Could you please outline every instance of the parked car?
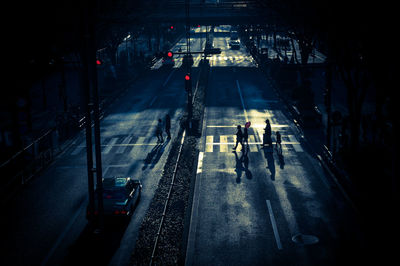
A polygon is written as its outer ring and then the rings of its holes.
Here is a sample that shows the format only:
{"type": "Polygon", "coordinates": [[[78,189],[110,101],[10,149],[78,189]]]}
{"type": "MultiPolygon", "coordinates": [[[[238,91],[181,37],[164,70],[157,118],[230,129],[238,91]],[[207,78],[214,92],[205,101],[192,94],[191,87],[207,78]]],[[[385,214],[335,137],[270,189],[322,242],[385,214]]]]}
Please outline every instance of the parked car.
{"type": "MultiPolygon", "coordinates": [[[[103,197],[104,217],[115,217],[128,218],[132,216],[134,210],[138,203],[140,199],[142,186],[139,180],[132,179],[129,177],[113,177],[109,178],[103,178],[103,197]]],[[[95,210],[91,213],[88,205],[87,209],[87,218],[89,219],[98,217],[97,195],[97,191],[95,191],[95,210]]]]}

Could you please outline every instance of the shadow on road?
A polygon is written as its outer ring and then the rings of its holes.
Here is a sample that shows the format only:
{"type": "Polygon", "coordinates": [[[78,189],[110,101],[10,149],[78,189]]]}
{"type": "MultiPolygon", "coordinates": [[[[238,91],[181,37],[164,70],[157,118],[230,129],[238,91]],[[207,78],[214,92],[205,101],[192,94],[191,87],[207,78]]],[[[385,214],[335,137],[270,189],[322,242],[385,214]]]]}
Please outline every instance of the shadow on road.
{"type": "Polygon", "coordinates": [[[236,181],[238,184],[242,181],[241,180],[242,173],[244,169],[242,165],[242,163],[238,156],[236,151],[234,151],[236,163],[235,170],[236,174],[237,174],[236,181]]]}
{"type": "Polygon", "coordinates": [[[265,159],[266,157],[268,165],[267,167],[270,171],[271,175],[271,180],[275,181],[275,164],[273,154],[273,148],[271,147],[267,147],[263,148],[265,159]]]}
{"type": "Polygon", "coordinates": [[[237,172],[236,182],[239,184],[241,181],[241,179],[243,171],[244,171],[247,179],[252,179],[252,174],[248,167],[249,165],[248,151],[248,147],[244,147],[243,150],[241,157],[239,158],[236,151],[233,152],[235,155],[236,164],[235,169],[236,174],[237,172]]]}
{"type": "Polygon", "coordinates": [[[170,140],[168,138],[166,141],[162,143],[158,143],[148,154],[144,160],[144,166],[142,167],[142,171],[143,170],[147,169],[148,166],[150,166],[150,168],[154,168],[154,167],[158,162],[162,155],[164,151],[166,146],[170,140]]]}

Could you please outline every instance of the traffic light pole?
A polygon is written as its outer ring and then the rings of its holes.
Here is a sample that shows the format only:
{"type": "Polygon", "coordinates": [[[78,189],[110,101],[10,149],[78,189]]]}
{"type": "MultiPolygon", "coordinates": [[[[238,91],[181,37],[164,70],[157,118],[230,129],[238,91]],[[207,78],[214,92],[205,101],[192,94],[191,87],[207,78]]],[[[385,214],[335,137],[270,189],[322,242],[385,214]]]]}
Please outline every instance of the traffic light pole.
{"type": "Polygon", "coordinates": [[[103,205],[102,165],[101,155],[100,136],[99,105],[99,101],[97,77],[96,56],[95,33],[95,27],[96,17],[94,12],[96,1],[91,0],[86,7],[85,25],[85,45],[83,55],[85,67],[84,77],[85,81],[87,103],[86,120],[86,128],[88,175],[89,197],[89,210],[93,212],[95,210],[94,197],[94,172],[96,172],[96,185],[99,221],[97,231],[101,231],[103,227],[104,212],[103,205]],[[92,133],[91,112],[93,109],[94,133],[95,154],[96,160],[96,168],[93,167],[92,144],[92,133]]]}

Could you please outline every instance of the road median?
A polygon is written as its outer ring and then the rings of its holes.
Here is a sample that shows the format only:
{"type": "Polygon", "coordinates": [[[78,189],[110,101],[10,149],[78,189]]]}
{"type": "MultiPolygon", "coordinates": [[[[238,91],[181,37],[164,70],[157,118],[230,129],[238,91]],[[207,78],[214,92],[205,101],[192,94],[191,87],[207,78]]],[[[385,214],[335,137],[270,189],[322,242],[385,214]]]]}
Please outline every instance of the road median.
{"type": "Polygon", "coordinates": [[[189,120],[187,111],[185,112],[180,121],[180,129],[178,135],[172,142],[171,149],[160,180],[153,199],[139,229],[139,235],[131,259],[131,265],[167,264],[168,265],[183,264],[185,259],[187,231],[189,219],[186,218],[190,212],[192,192],[194,182],[197,163],[199,138],[203,120],[205,94],[205,90],[207,86],[209,69],[209,64],[208,62],[200,64],[200,72],[193,99],[192,119],[189,120]],[[163,226],[160,227],[161,220],[163,220],[163,226]],[[157,238],[157,243],[155,249],[154,246],[157,238]],[[177,160],[180,152],[179,162],[177,160]],[[183,140],[184,131],[185,135],[183,140]],[[167,205],[164,204],[168,201],[167,205]],[[173,187],[171,187],[173,181],[173,187]]]}

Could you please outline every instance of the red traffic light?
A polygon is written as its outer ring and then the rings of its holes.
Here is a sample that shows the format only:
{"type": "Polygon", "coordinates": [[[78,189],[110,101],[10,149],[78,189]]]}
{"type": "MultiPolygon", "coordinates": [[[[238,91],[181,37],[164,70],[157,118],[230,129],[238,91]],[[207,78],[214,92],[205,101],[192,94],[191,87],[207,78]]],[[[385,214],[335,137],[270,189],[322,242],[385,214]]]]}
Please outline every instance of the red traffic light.
{"type": "Polygon", "coordinates": [[[171,58],[172,56],[173,58],[173,54],[170,50],[168,53],[167,51],[167,56],[171,58]]]}
{"type": "Polygon", "coordinates": [[[96,61],[96,65],[101,65],[102,63],[102,61],[98,59],[96,61]]]}
{"type": "Polygon", "coordinates": [[[172,26],[170,26],[171,31],[173,29],[175,28],[172,26]]]}
{"type": "Polygon", "coordinates": [[[185,80],[188,81],[190,80],[190,75],[188,74],[185,75],[185,80]]]}

